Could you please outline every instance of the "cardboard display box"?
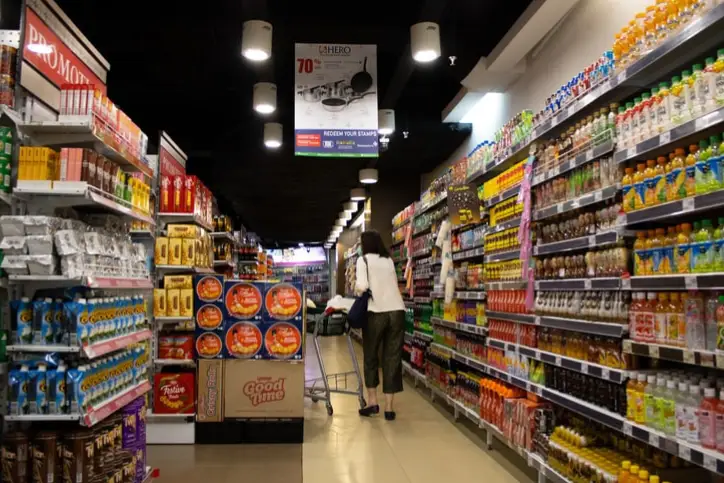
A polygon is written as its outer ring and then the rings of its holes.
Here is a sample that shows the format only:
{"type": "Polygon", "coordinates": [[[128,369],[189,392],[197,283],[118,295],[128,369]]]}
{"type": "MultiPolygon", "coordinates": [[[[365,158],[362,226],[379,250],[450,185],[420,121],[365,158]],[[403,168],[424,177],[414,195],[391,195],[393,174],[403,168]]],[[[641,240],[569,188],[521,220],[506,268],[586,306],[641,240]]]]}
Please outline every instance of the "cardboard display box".
{"type": "Polygon", "coordinates": [[[198,360],[197,376],[198,388],[197,392],[198,396],[197,403],[197,422],[219,422],[223,420],[224,387],[224,369],[222,360],[198,360]]]}
{"type": "Polygon", "coordinates": [[[231,419],[264,418],[304,418],[304,362],[253,360],[225,360],[224,365],[224,417],[231,419]]]}

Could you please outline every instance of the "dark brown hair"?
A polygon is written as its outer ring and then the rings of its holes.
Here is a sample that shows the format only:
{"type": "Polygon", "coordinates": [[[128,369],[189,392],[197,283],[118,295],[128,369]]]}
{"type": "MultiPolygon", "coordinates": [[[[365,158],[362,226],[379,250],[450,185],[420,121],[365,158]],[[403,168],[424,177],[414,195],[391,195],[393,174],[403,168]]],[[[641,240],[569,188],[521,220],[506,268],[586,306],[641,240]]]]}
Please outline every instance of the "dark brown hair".
{"type": "Polygon", "coordinates": [[[381,257],[390,258],[389,250],[385,247],[380,235],[376,230],[370,230],[362,233],[360,237],[362,252],[363,255],[372,254],[376,254],[381,257]]]}

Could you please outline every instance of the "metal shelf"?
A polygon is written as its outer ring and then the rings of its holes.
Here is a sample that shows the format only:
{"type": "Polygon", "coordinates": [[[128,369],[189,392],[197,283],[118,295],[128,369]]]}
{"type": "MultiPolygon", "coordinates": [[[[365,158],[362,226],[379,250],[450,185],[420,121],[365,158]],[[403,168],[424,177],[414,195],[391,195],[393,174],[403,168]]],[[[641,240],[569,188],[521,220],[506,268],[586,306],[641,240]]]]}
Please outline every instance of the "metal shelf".
{"type": "Polygon", "coordinates": [[[503,312],[493,311],[486,310],[486,316],[489,320],[491,319],[509,321],[526,324],[534,324],[536,318],[534,315],[524,314],[520,314],[503,312]]]}
{"type": "Polygon", "coordinates": [[[488,255],[485,256],[485,262],[489,263],[519,259],[520,257],[520,248],[514,250],[488,255]]]}
{"type": "Polygon", "coordinates": [[[526,281],[521,280],[519,281],[493,282],[486,282],[484,283],[486,291],[516,290],[521,290],[525,289],[527,285],[526,281]]]}
{"type": "Polygon", "coordinates": [[[418,211],[415,212],[414,215],[416,217],[430,210],[438,205],[443,202],[447,200],[447,190],[434,198],[425,205],[421,204],[418,211]]]}
{"type": "Polygon", "coordinates": [[[614,198],[618,193],[620,186],[617,184],[582,195],[574,199],[562,202],[537,210],[533,212],[533,220],[537,221],[581,208],[587,206],[614,198]]]}
{"type": "Polygon", "coordinates": [[[201,274],[210,274],[215,273],[213,269],[206,267],[200,267],[185,265],[155,265],[156,270],[159,272],[193,272],[201,274]]]}
{"type": "Polygon", "coordinates": [[[570,251],[587,249],[591,248],[604,246],[617,243],[623,238],[625,231],[621,228],[592,235],[590,235],[556,242],[541,244],[533,247],[533,255],[538,256],[559,253],[570,251]]]}
{"type": "Polygon", "coordinates": [[[507,230],[511,228],[519,227],[521,222],[521,216],[513,219],[503,222],[497,224],[494,226],[490,227],[489,226],[485,232],[486,235],[497,233],[507,230]]]}
{"type": "Polygon", "coordinates": [[[423,340],[427,342],[431,342],[433,340],[433,336],[429,334],[427,334],[416,330],[414,331],[413,332],[413,336],[419,339],[423,340]]]}
{"type": "Polygon", "coordinates": [[[435,317],[431,317],[431,323],[437,325],[478,335],[483,335],[487,334],[487,327],[453,321],[449,321],[441,318],[435,317]]]}
{"type": "Polygon", "coordinates": [[[714,272],[716,273],[699,274],[677,275],[639,276],[635,276],[621,280],[621,288],[625,290],[715,290],[724,289],[724,272],[714,272]]]}
{"type": "Polygon", "coordinates": [[[613,152],[614,148],[614,143],[611,138],[599,145],[580,153],[574,157],[560,164],[560,165],[534,177],[531,186],[535,186],[547,181],[587,163],[613,152]]]}
{"type": "Polygon", "coordinates": [[[662,221],[671,222],[671,218],[675,218],[694,213],[716,208],[720,208],[724,203],[724,190],[718,190],[718,191],[666,203],[626,213],[625,218],[625,222],[628,226],[642,223],[656,221],[662,221]]]}
{"type": "Polygon", "coordinates": [[[160,366],[196,366],[196,361],[192,359],[154,359],[154,364],[160,366]]]}
{"type": "Polygon", "coordinates": [[[456,291],[454,294],[454,298],[461,300],[484,300],[486,297],[486,293],[481,290],[477,291],[456,291]]]}
{"type": "Polygon", "coordinates": [[[599,278],[571,279],[555,280],[541,280],[535,282],[535,289],[542,291],[596,290],[618,290],[621,286],[621,278],[601,277],[599,278]]]}
{"type": "Polygon", "coordinates": [[[704,367],[724,369],[724,353],[718,354],[712,351],[694,350],[651,343],[638,342],[630,340],[623,340],[623,351],[629,354],[657,359],[667,360],[704,367]]]}
{"type": "Polygon", "coordinates": [[[489,207],[493,206],[514,196],[517,196],[520,191],[520,184],[508,189],[497,195],[489,199],[484,201],[485,206],[489,207]]]}
{"type": "Polygon", "coordinates": [[[588,321],[590,320],[547,316],[536,316],[535,321],[535,325],[539,325],[543,327],[566,330],[610,337],[622,337],[628,333],[628,327],[627,325],[610,322],[588,321]]]}
{"type": "Polygon", "coordinates": [[[698,118],[690,120],[675,127],[670,130],[636,144],[636,145],[618,151],[614,153],[614,161],[618,163],[623,163],[638,159],[646,159],[653,152],[676,143],[679,144],[683,139],[724,122],[724,108],[719,108],[708,113],[698,118]]]}
{"type": "Polygon", "coordinates": [[[162,212],[157,215],[159,222],[163,224],[164,226],[169,223],[190,223],[195,224],[209,231],[213,229],[212,225],[203,220],[200,216],[192,213],[180,213],[162,212]]]}
{"type": "Polygon", "coordinates": [[[568,357],[518,344],[511,343],[495,339],[487,338],[487,346],[517,353],[546,363],[584,374],[590,375],[602,379],[615,383],[621,383],[625,381],[627,376],[627,371],[613,368],[568,357]]]}
{"type": "Polygon", "coordinates": [[[240,242],[235,238],[234,237],[232,233],[228,232],[213,232],[209,235],[215,240],[229,241],[238,246],[240,242]]]}

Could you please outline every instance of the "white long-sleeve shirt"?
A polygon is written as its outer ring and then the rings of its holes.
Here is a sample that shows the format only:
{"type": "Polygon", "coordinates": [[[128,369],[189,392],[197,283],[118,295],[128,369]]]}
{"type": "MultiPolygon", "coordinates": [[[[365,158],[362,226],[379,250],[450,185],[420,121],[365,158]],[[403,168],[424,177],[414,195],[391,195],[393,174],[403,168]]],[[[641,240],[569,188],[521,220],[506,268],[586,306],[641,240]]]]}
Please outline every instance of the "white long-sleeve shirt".
{"type": "Polygon", "coordinates": [[[385,258],[375,254],[369,254],[364,257],[367,262],[367,267],[362,257],[358,258],[356,266],[356,284],[355,288],[357,293],[362,293],[369,288],[373,293],[368,305],[368,311],[377,313],[401,310],[405,310],[405,306],[398,288],[397,275],[395,271],[394,263],[391,258],[385,258]]]}

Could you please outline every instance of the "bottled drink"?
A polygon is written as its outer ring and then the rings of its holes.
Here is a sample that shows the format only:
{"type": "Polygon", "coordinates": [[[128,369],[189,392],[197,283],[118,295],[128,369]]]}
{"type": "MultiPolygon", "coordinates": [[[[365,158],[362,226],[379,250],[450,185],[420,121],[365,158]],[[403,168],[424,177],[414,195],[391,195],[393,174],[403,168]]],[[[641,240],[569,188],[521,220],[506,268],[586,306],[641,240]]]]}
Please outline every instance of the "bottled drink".
{"type": "Polygon", "coordinates": [[[720,390],[720,397],[715,409],[716,413],[715,418],[716,448],[718,452],[724,453],[724,390],[720,390]]]}
{"type": "Polygon", "coordinates": [[[655,427],[656,421],[655,399],[656,383],[656,376],[654,375],[647,376],[647,381],[644,393],[644,412],[645,424],[650,427],[655,427]]]}
{"type": "Polygon", "coordinates": [[[718,305],[716,313],[717,328],[717,332],[716,345],[717,350],[724,350],[724,295],[720,295],[718,299],[718,305]]]}
{"type": "Polygon", "coordinates": [[[680,382],[678,386],[678,390],[675,396],[676,431],[676,437],[683,440],[688,440],[689,424],[688,393],[688,387],[686,382],[680,382]]]}
{"type": "Polygon", "coordinates": [[[662,419],[663,425],[661,429],[664,433],[670,436],[675,436],[677,432],[676,394],[677,395],[676,385],[675,380],[671,379],[666,382],[666,389],[662,397],[662,419]]]}
{"type": "Polygon", "coordinates": [[[656,344],[666,344],[668,340],[667,337],[668,330],[667,325],[668,307],[669,309],[668,294],[664,293],[658,293],[658,303],[656,304],[655,313],[654,336],[656,344]]]}
{"type": "Polygon", "coordinates": [[[704,397],[701,402],[699,410],[699,438],[703,447],[711,449],[715,449],[717,445],[716,424],[716,407],[718,403],[716,396],[716,390],[713,388],[706,388],[704,391],[704,397]]]}
{"type": "Polygon", "coordinates": [[[707,296],[705,310],[705,350],[710,351],[716,351],[718,330],[717,321],[717,310],[719,306],[719,296],[716,292],[707,296]]]}
{"type": "Polygon", "coordinates": [[[663,374],[659,374],[656,380],[656,384],[653,396],[654,401],[653,424],[650,425],[662,432],[664,428],[664,419],[663,415],[664,405],[664,398],[666,394],[666,380],[663,374]]]}
{"type": "Polygon", "coordinates": [[[631,421],[635,421],[636,401],[636,395],[638,387],[637,382],[638,375],[636,371],[631,371],[628,375],[629,379],[626,385],[626,389],[627,411],[626,415],[627,419],[631,421]]]}
{"type": "Polygon", "coordinates": [[[693,350],[703,350],[705,347],[705,331],[703,319],[703,301],[700,293],[695,291],[690,293],[687,299],[685,308],[686,314],[686,348],[693,350]]]}
{"type": "Polygon", "coordinates": [[[687,399],[688,422],[687,441],[696,444],[700,444],[699,421],[699,410],[701,403],[700,387],[696,384],[689,385],[689,395],[687,399]]]}
{"type": "Polygon", "coordinates": [[[631,462],[627,460],[622,462],[620,471],[619,472],[618,482],[620,483],[624,482],[628,478],[630,474],[631,462]]]}
{"type": "Polygon", "coordinates": [[[646,420],[645,401],[645,396],[647,385],[647,376],[642,373],[637,376],[637,385],[635,405],[635,422],[639,424],[645,424],[646,420]]]}
{"type": "Polygon", "coordinates": [[[667,328],[667,337],[666,344],[675,346],[679,346],[679,336],[678,334],[680,323],[679,319],[683,317],[682,311],[679,307],[679,293],[671,293],[669,307],[668,307],[666,324],[667,328]]]}

